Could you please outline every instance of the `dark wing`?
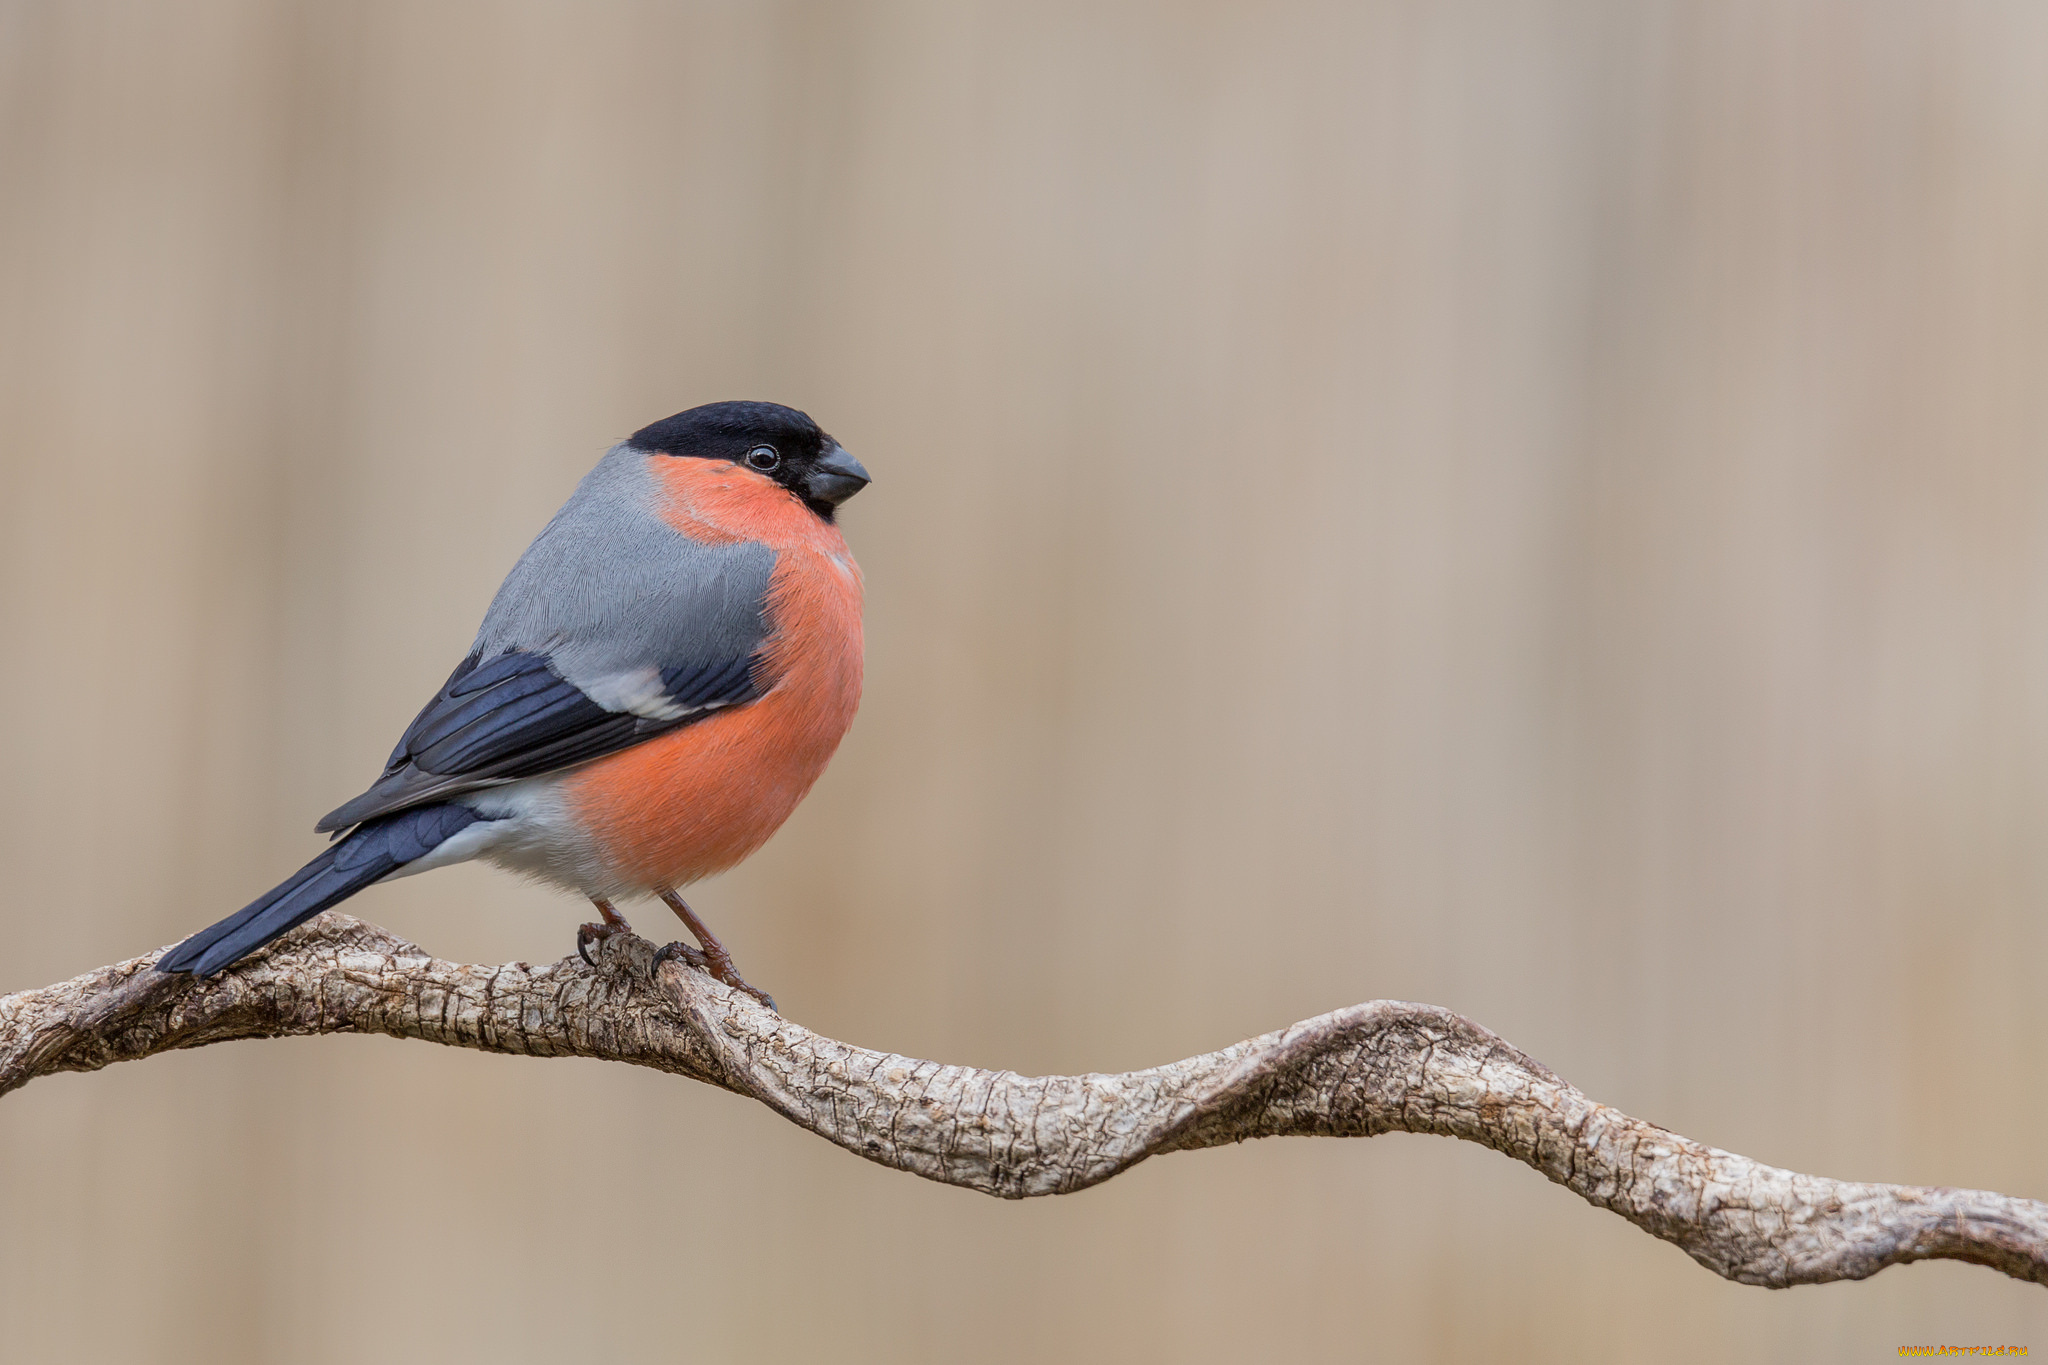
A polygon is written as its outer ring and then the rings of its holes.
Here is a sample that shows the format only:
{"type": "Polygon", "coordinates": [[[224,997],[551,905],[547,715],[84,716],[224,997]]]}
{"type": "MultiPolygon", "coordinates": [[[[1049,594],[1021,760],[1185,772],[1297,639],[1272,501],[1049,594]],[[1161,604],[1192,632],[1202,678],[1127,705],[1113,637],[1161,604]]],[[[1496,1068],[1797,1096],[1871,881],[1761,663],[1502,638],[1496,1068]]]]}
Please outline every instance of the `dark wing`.
{"type": "Polygon", "coordinates": [[[557,672],[545,655],[515,650],[480,663],[474,654],[463,662],[403,734],[382,775],[365,793],[322,818],[315,829],[334,833],[373,818],[447,796],[550,772],[624,749],[759,696],[754,654],[686,664],[661,671],[667,715],[653,716],[607,709],[557,672]]]}
{"type": "Polygon", "coordinates": [[[777,555],[757,542],[705,543],[682,534],[656,513],[647,455],[621,446],[606,456],[513,568],[487,612],[472,652],[407,729],[382,776],[366,793],[327,815],[316,828],[332,832],[428,801],[549,772],[617,751],[759,696],[759,653],[769,629],[767,595],[777,555]]]}

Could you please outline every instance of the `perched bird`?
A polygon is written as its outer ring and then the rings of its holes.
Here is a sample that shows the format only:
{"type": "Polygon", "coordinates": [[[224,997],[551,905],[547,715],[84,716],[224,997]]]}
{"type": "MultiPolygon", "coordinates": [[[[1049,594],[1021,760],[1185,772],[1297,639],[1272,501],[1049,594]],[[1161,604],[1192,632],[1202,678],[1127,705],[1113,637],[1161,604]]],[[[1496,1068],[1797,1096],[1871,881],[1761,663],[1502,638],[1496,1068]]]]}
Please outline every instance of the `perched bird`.
{"type": "Polygon", "coordinates": [[[867,471],[804,413],[768,402],[723,402],[691,409],[646,427],[609,451],[514,566],[490,606],[471,650],[400,738],[380,778],[316,825],[336,841],[279,886],[163,955],[157,970],[209,976],[373,883],[479,857],[576,891],[594,901],[602,919],[579,928],[577,948],[627,926],[613,902],[652,892],[680,915],[700,946],[668,945],[654,964],[681,956],[772,1005],[740,976],[729,954],[677,893],[680,887],[739,863],[772,836],[820,775],[853,720],[862,683],[861,575],[834,520],[837,507],[869,482],[867,471]]]}

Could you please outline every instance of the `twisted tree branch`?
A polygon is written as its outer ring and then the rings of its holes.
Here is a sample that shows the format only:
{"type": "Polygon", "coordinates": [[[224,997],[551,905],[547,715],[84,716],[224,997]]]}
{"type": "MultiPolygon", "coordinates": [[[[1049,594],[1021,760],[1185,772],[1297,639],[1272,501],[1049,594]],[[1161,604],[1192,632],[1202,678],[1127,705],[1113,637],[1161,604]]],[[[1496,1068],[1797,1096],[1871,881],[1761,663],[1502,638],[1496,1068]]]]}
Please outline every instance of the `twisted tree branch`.
{"type": "Polygon", "coordinates": [[[1199,1057],[1120,1075],[1025,1077],[869,1051],[814,1034],[681,963],[648,980],[653,944],[624,932],[600,945],[595,970],[573,957],[545,965],[468,966],[438,960],[382,929],[332,911],[219,977],[203,980],[153,973],[154,953],[41,989],[0,997],[0,1095],[52,1071],[88,1071],[159,1052],[235,1039],[338,1032],[379,1033],[503,1053],[604,1058],[658,1068],[755,1098],[801,1126],[871,1160],[927,1178],[1008,1198],[1076,1192],[1156,1154],[1278,1135],[1369,1136],[1396,1130],[1459,1137],[1497,1149],[1681,1249],[1729,1280],[1774,1287],[1866,1277],[1893,1263],[1934,1258],[1965,1260],[2048,1285],[2048,1204],[1988,1192],[1837,1181],[1773,1168],[1689,1140],[1595,1102],[1487,1030],[1436,1006],[1383,1001],[1353,1006],[1199,1057]]]}

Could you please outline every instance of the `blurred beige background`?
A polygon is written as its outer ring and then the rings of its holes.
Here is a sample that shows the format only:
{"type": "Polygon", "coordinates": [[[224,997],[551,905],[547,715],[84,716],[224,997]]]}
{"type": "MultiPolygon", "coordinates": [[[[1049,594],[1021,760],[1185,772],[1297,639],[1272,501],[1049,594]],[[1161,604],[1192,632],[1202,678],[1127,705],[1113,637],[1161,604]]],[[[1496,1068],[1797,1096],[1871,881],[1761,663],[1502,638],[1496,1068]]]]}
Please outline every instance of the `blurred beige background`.
{"type": "MultiPolygon", "coordinates": [[[[1755,1158],[1837,1176],[2048,1191],[2048,6],[2011,3],[706,4],[0,2],[0,804],[0,991],[42,984],[173,940],[238,906],[319,848],[311,820],[362,785],[466,643],[502,572],[607,444],[649,420],[716,397],[770,397],[808,408],[877,474],[845,519],[870,587],[868,701],[834,769],[774,844],[698,900],[746,966],[802,1022],[859,1043],[1030,1073],[1151,1065],[1369,997],[1427,999],[1470,1013],[1607,1102],[1755,1158]]],[[[2048,1298],[1987,1271],[1939,1264],[1778,1294],[1736,1287],[1490,1151],[1432,1138],[1270,1143],[1162,1160],[1076,1198],[1005,1205],[868,1166],[732,1096],[621,1066],[496,1058],[373,1038],[228,1046],[35,1085],[0,1104],[0,1356],[10,1361],[1859,1360],[1914,1342],[2048,1344],[2048,1298]]],[[[464,867],[367,893],[350,907],[454,958],[549,959],[571,950],[576,902],[464,867]]]]}

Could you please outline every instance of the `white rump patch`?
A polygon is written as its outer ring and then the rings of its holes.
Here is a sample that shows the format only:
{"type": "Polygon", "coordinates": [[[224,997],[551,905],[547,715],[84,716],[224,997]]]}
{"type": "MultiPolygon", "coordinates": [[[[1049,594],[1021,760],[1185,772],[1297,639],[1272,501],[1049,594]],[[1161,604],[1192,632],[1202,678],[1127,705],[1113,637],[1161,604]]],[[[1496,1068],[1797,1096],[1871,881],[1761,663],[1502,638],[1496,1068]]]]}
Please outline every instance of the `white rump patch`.
{"type": "Polygon", "coordinates": [[[503,832],[494,822],[487,819],[475,822],[452,835],[422,857],[400,867],[380,880],[386,882],[472,859],[485,852],[497,842],[503,832]]]}

